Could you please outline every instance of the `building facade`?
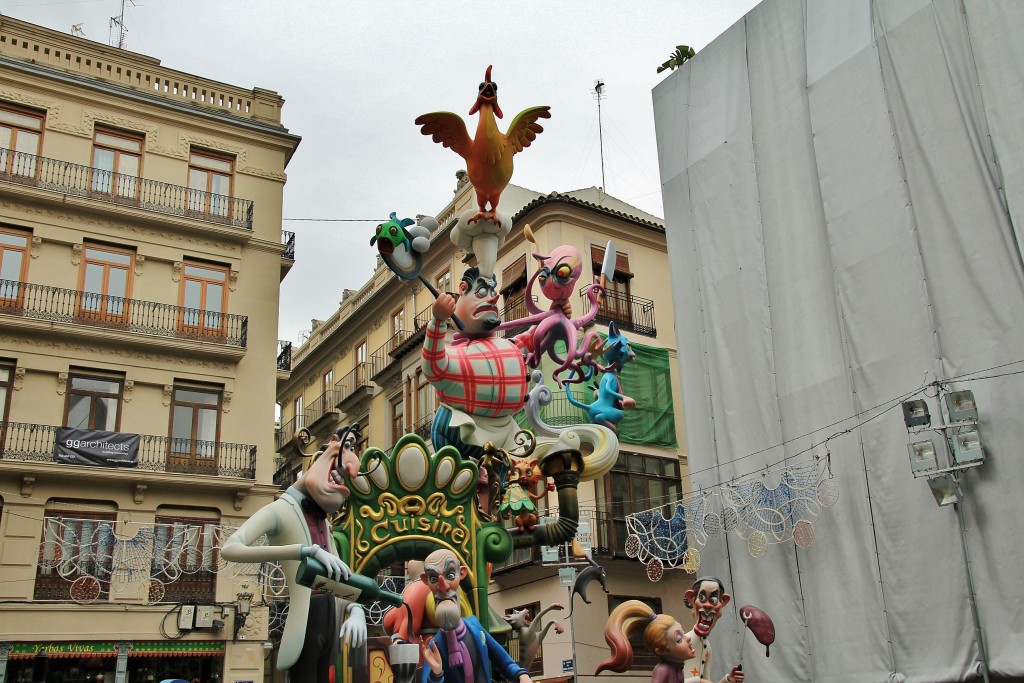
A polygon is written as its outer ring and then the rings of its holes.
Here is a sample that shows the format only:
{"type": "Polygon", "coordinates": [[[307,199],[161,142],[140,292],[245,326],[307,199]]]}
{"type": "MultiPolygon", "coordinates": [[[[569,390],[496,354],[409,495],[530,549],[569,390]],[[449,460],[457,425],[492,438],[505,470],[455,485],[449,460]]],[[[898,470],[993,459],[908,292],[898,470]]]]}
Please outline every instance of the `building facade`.
{"type": "Polygon", "coordinates": [[[3,17],[0,21],[0,537],[0,681],[36,681],[44,668],[52,681],[263,680],[270,622],[258,569],[225,571],[216,551],[226,531],[272,499],[274,394],[279,283],[293,263],[294,237],[280,230],[285,167],[300,140],[279,122],[283,101],[274,91],[240,88],[163,67],[158,60],[3,17]]]}
{"type": "MultiPolygon", "coordinates": [[[[661,221],[595,189],[544,195],[511,185],[502,194],[502,208],[513,216],[513,230],[499,251],[496,269],[504,321],[526,316],[527,280],[538,268],[532,253],[547,253],[560,244],[574,245],[585,258],[580,290],[598,271],[609,239],[617,249],[616,269],[594,325],[602,332],[613,319],[637,351],[637,360],[621,375],[625,393],[636,397],[638,405],[620,425],[620,460],[612,472],[597,482],[581,484],[579,493],[584,525],[579,538],[607,568],[610,596],[593,587],[591,605],[579,603],[569,629],[567,588],[559,585],[559,567],[569,567],[564,547],[520,551],[493,571],[489,599],[493,611],[564,603],[567,611],[547,613],[565,626],[564,634],[549,633],[533,671],[534,680],[557,681],[573,677],[574,640],[579,680],[588,679],[607,650],[601,633],[610,608],[626,598],[643,598],[673,614],[684,615],[681,597],[688,579],[681,571],[657,584],[648,580],[641,565],[625,555],[625,514],[657,506],[679,496],[686,468],[682,407],[677,399],[673,317],[667,283],[665,234],[661,221]],[[526,242],[523,227],[529,223],[537,244],[526,242]]],[[[292,435],[303,427],[322,441],[340,424],[360,423],[366,444],[387,450],[405,433],[417,433],[428,442],[437,402],[434,391],[422,374],[420,352],[434,296],[419,283],[399,280],[379,261],[373,278],[357,291],[345,290],[339,309],[326,321],[318,321],[306,343],[292,352],[290,370],[277,387],[282,421],[277,444],[281,455],[274,481],[282,486],[292,482],[302,462],[289,454],[292,435]]],[[[458,215],[475,206],[472,186],[460,175],[454,198],[437,215],[439,226],[424,257],[423,276],[440,291],[456,292],[466,256],[448,237],[458,215]]],[[[584,421],[585,415],[556,390],[556,398],[543,412],[546,422],[565,425],[584,421]]],[[[570,302],[575,316],[587,313],[589,304],[577,290],[570,302]]],[[[578,388],[576,398],[590,403],[591,397],[578,388]]],[[[640,662],[636,676],[644,679],[643,667],[652,663],[640,662]]],[[[402,567],[393,567],[393,574],[402,576],[402,567]]],[[[542,501],[542,512],[554,512],[542,501]]],[[[509,337],[523,330],[509,329],[509,337]]]]}

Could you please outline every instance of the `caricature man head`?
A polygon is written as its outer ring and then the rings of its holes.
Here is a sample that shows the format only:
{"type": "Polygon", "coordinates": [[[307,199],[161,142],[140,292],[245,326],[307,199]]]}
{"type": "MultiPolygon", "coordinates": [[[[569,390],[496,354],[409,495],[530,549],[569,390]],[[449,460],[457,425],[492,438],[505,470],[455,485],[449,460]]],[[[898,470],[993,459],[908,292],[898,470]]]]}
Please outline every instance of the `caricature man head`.
{"type": "Polygon", "coordinates": [[[490,334],[501,322],[497,305],[499,294],[496,289],[496,283],[493,279],[480,276],[479,269],[473,266],[465,271],[459,284],[459,297],[455,305],[455,315],[461,319],[465,326],[464,332],[471,336],[484,336],[490,334]]]}
{"type": "Polygon", "coordinates": [[[459,583],[468,575],[468,570],[461,563],[455,553],[447,549],[440,549],[432,552],[425,558],[420,579],[431,589],[435,602],[434,619],[443,630],[451,630],[456,628],[462,616],[458,592],[459,583]]]}
{"type": "Polygon", "coordinates": [[[350,491],[344,482],[358,474],[358,458],[354,450],[361,434],[359,424],[340,429],[332,438],[326,449],[317,454],[296,486],[304,491],[328,514],[337,513],[348,498],[350,491]]]}
{"type": "Polygon", "coordinates": [[[718,578],[709,576],[698,578],[690,589],[684,593],[684,601],[687,607],[690,607],[696,622],[693,630],[696,635],[702,638],[706,638],[721,615],[723,609],[732,597],[725,592],[724,585],[718,578]]]}

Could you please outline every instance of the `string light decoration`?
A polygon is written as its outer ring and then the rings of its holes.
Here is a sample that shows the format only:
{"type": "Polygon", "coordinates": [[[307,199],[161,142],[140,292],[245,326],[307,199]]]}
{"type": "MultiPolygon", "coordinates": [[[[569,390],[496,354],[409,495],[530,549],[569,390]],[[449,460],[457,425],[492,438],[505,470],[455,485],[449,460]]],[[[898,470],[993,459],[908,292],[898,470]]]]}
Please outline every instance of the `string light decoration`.
{"type": "Polygon", "coordinates": [[[823,510],[838,502],[838,488],[830,468],[830,453],[799,464],[791,465],[780,471],[777,484],[769,485],[768,472],[752,475],[702,490],[671,504],[671,516],[665,517],[664,506],[626,515],[628,535],[625,546],[627,555],[647,565],[647,575],[653,582],[661,579],[665,569],[680,566],[689,573],[696,573],[700,565],[700,550],[713,538],[732,533],[747,541],[748,552],[755,558],[765,556],[770,545],[791,541],[800,548],[808,548],[814,541],[813,523],[823,510]]]}

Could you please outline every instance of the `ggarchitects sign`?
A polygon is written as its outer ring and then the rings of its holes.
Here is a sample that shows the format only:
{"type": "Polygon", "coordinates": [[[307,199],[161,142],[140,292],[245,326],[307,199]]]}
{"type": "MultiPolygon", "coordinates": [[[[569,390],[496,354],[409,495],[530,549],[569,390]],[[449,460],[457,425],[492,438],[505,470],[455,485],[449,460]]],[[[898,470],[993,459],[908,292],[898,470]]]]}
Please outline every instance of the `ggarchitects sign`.
{"type": "Polygon", "coordinates": [[[138,455],[141,438],[138,434],[69,428],[62,427],[57,429],[54,450],[54,461],[62,463],[114,467],[136,467],[138,463],[138,455]]]}

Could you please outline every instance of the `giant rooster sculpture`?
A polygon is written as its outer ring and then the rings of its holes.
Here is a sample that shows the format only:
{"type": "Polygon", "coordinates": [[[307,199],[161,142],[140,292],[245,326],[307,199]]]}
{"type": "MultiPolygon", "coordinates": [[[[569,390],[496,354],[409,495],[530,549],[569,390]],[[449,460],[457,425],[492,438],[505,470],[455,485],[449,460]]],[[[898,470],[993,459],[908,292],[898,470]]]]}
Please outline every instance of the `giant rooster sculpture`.
{"type": "Polygon", "coordinates": [[[470,138],[464,121],[457,114],[450,112],[433,112],[416,117],[415,123],[420,126],[422,134],[432,136],[433,140],[458,153],[466,162],[469,179],[476,192],[479,212],[466,222],[471,223],[483,219],[501,223],[495,212],[502,192],[510,181],[513,170],[513,155],[529,146],[543,128],[536,122],[542,118],[550,118],[550,106],[539,106],[525,109],[516,116],[506,134],[500,132],[495,119],[503,116],[497,101],[497,84],[491,80],[492,66],[487,66],[484,82],[480,84],[476,102],[469,111],[469,115],[480,114],[475,138],[470,138]]]}

